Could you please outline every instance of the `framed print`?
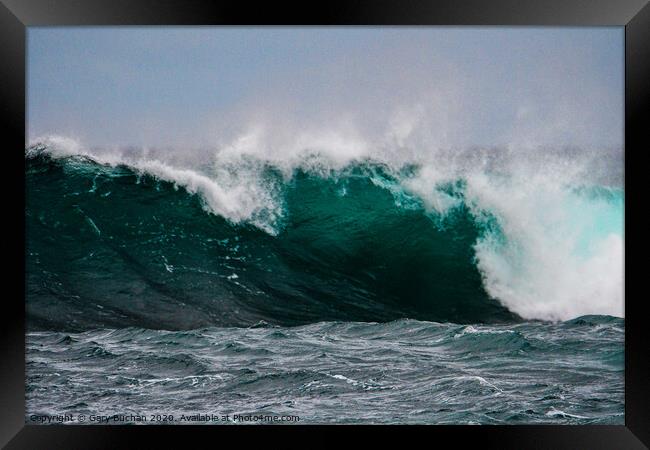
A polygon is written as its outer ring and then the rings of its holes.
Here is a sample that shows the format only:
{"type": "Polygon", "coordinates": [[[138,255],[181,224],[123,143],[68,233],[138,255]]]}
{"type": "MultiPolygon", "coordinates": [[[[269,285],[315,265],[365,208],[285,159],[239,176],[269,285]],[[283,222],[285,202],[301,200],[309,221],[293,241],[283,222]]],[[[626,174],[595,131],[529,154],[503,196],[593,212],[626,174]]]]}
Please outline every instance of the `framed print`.
{"type": "Polygon", "coordinates": [[[635,219],[639,157],[646,145],[647,94],[650,8],[644,1],[606,2],[413,2],[405,6],[387,2],[330,3],[321,10],[215,2],[2,1],[3,99],[6,133],[7,269],[3,335],[2,444],[10,448],[114,448],[156,438],[176,446],[188,441],[186,433],[238,437],[244,424],[247,438],[293,439],[293,435],[335,443],[338,430],[384,436],[411,432],[502,448],[645,448],[648,444],[648,363],[641,295],[625,295],[636,280],[629,237],[642,219],[635,219]]]}

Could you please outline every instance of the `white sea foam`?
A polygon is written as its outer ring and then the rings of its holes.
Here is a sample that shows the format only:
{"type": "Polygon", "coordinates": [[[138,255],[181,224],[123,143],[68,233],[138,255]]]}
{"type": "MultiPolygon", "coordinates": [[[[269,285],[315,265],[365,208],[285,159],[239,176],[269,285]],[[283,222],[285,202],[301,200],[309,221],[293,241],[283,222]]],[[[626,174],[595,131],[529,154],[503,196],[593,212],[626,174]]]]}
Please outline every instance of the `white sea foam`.
{"type": "Polygon", "coordinates": [[[482,177],[473,178],[468,184],[467,195],[475,207],[491,213],[497,220],[503,234],[489,233],[478,241],[475,247],[478,266],[483,275],[486,291],[510,309],[529,319],[565,320],[587,314],[605,314],[623,317],[623,198],[594,198],[584,193],[577,193],[555,181],[531,175],[523,179],[497,184],[482,177]]]}
{"type": "Polygon", "coordinates": [[[551,410],[547,411],[545,415],[551,417],[558,416],[574,418],[582,419],[586,419],[589,417],[584,416],[567,413],[561,410],[558,410],[551,406],[551,410]]]}

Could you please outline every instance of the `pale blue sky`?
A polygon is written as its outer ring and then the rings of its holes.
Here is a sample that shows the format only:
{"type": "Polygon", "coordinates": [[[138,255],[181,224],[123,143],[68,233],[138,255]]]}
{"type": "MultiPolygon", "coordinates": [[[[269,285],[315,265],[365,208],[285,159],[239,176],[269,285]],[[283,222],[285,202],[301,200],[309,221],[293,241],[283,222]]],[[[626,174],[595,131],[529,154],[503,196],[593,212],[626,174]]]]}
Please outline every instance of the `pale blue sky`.
{"type": "Polygon", "coordinates": [[[623,27],[580,28],[374,27],[339,28],[219,27],[62,27],[58,28],[28,28],[28,132],[30,140],[46,134],[74,136],[91,145],[210,145],[225,126],[240,126],[263,113],[299,123],[327,121],[346,114],[356,118],[364,130],[380,130],[392,110],[423,103],[435,120],[436,130],[444,128],[450,145],[500,145],[529,139],[541,145],[621,146],[623,137],[623,27]]]}

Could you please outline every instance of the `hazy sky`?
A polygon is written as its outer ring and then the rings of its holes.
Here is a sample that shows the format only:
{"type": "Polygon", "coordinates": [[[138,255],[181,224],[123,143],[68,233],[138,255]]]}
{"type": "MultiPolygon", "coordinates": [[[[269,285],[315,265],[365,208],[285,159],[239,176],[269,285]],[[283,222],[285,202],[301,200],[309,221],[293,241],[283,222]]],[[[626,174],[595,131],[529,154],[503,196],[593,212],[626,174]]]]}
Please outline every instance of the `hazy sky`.
{"type": "Polygon", "coordinates": [[[233,27],[112,27],[76,28],[29,28],[28,33],[28,131],[30,140],[48,133],[75,137],[90,145],[149,145],[153,146],[210,145],[220,141],[224,135],[262,122],[290,134],[291,127],[323,127],[342,122],[364,133],[383,133],[391,127],[404,135],[419,133],[441,146],[497,145],[622,146],[623,118],[623,27],[580,28],[376,27],[333,28],[233,27]]]}

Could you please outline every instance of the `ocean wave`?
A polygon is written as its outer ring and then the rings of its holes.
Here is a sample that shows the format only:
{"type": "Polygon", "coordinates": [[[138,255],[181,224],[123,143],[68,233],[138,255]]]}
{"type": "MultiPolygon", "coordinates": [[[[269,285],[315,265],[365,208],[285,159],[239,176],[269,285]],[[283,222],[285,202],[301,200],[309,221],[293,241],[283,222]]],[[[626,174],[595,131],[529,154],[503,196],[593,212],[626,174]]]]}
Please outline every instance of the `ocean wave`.
{"type": "Polygon", "coordinates": [[[600,170],[596,178],[585,177],[584,152],[521,158],[502,150],[437,154],[437,159],[408,161],[364,154],[343,162],[322,150],[289,155],[285,160],[246,153],[223,152],[200,162],[175,161],[172,157],[139,150],[88,150],[75,142],[51,138],[26,149],[27,212],[28,309],[31,322],[38,327],[68,326],[74,329],[122,325],[182,329],[213,325],[250,325],[262,320],[285,325],[327,320],[389,320],[403,317],[464,323],[525,319],[564,320],[587,314],[623,315],[623,189],[615,182],[605,183],[600,170]]]}

